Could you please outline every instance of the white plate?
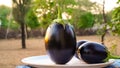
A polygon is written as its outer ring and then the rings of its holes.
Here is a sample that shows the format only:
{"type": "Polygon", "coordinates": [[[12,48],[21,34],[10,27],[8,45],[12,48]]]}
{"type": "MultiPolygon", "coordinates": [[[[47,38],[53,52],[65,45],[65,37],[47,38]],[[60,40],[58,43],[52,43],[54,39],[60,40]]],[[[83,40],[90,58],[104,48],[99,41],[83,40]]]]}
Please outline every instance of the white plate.
{"type": "Polygon", "coordinates": [[[105,67],[113,63],[115,61],[112,60],[108,62],[104,63],[94,64],[88,64],[82,61],[77,59],[78,58],[73,57],[67,64],[62,65],[56,64],[52,61],[51,60],[49,57],[50,56],[44,55],[42,56],[35,56],[24,58],[21,60],[22,62],[28,65],[33,66],[39,68],[100,68],[105,67]]]}

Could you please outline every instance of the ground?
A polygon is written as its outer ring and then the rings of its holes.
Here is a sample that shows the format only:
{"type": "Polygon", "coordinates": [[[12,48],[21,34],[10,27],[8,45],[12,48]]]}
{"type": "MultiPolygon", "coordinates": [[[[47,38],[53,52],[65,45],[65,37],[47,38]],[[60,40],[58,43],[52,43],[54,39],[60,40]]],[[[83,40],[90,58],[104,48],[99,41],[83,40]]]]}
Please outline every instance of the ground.
{"type": "MultiPolygon", "coordinates": [[[[23,63],[21,61],[22,58],[28,57],[32,56],[45,55],[46,53],[44,42],[44,38],[39,38],[35,39],[37,38],[32,39],[34,38],[26,40],[27,49],[21,49],[21,40],[19,39],[14,39],[4,40],[0,40],[0,68],[14,68],[18,65],[22,65],[23,63]]],[[[119,40],[120,42],[120,37],[116,36],[106,36],[105,39],[105,44],[108,48],[110,50],[112,45],[117,45],[116,48],[116,50],[112,50],[112,52],[118,54],[116,55],[120,55],[120,50],[119,52],[120,47],[120,43],[119,40]]],[[[89,40],[91,41],[100,42],[100,36],[77,36],[77,41],[80,40],[89,40]]]]}

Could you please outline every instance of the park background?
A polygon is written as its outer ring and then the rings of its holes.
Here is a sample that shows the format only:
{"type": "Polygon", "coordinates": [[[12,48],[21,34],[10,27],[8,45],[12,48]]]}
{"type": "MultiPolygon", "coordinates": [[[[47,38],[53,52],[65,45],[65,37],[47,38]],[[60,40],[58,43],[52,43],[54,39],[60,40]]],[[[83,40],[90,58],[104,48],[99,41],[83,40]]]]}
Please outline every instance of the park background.
{"type": "Polygon", "coordinates": [[[14,68],[18,65],[24,64],[21,61],[21,59],[26,57],[40,55],[45,55],[46,53],[45,49],[44,38],[47,27],[51,24],[53,20],[57,18],[58,12],[57,7],[58,9],[58,4],[59,4],[62,10],[61,11],[62,18],[67,21],[74,26],[75,31],[77,39],[78,40],[88,40],[97,42],[102,43],[106,46],[108,47],[108,49],[113,53],[111,54],[120,55],[120,50],[119,52],[120,46],[120,20],[120,0],[113,0],[115,1],[109,0],[97,0],[99,1],[91,0],[8,0],[8,2],[6,1],[0,0],[0,26],[0,68],[14,68]]]}

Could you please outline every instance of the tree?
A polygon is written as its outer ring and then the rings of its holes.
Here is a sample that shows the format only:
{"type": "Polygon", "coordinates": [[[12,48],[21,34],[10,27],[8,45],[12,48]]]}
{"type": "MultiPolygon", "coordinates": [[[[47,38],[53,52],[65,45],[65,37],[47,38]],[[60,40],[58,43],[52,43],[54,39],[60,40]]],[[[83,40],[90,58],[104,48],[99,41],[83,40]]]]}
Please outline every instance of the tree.
{"type": "Polygon", "coordinates": [[[26,47],[25,41],[26,37],[25,32],[25,25],[26,27],[25,20],[25,16],[28,11],[30,7],[31,0],[12,0],[13,2],[13,14],[15,21],[16,21],[20,24],[21,28],[21,33],[22,37],[21,35],[22,44],[22,48],[25,49],[26,47]]]}
{"type": "Polygon", "coordinates": [[[103,32],[101,37],[101,41],[103,45],[104,44],[104,40],[107,30],[107,21],[105,11],[105,0],[103,0],[103,24],[104,24],[103,28],[103,32]]]}
{"type": "MultiPolygon", "coordinates": [[[[103,0],[103,4],[102,17],[103,21],[101,21],[100,25],[102,25],[102,29],[98,30],[100,32],[101,36],[101,43],[104,44],[105,35],[106,35],[108,31],[113,33],[114,34],[120,34],[120,24],[119,26],[120,18],[120,7],[118,7],[114,10],[107,13],[106,14],[104,8],[105,10],[104,4],[105,6],[105,0],[103,0]],[[111,16],[111,14],[112,14],[112,15],[111,16]],[[112,19],[112,20],[111,21],[111,19],[112,19]]],[[[119,2],[118,1],[118,3],[119,3],[119,2]]]]}

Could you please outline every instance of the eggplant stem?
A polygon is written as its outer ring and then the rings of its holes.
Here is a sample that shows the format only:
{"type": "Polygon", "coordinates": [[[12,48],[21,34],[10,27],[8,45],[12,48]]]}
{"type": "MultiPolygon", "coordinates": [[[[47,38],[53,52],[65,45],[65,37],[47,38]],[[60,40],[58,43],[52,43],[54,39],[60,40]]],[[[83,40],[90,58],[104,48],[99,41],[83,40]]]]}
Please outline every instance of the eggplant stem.
{"type": "Polygon", "coordinates": [[[116,55],[109,54],[109,59],[120,59],[120,56],[116,56],[116,55]]]}
{"type": "Polygon", "coordinates": [[[62,19],[62,15],[61,17],[62,13],[61,15],[61,9],[59,5],[58,4],[57,10],[58,8],[58,18],[56,19],[62,19]]]}
{"type": "Polygon", "coordinates": [[[113,55],[109,52],[111,51],[108,51],[108,59],[120,59],[120,56],[113,55]]]}
{"type": "Polygon", "coordinates": [[[120,56],[112,55],[108,50],[108,55],[106,59],[103,61],[106,62],[110,59],[120,59],[120,56]]]}
{"type": "Polygon", "coordinates": [[[57,15],[57,19],[54,19],[53,22],[55,22],[59,23],[64,24],[64,20],[62,19],[61,8],[59,5],[59,3],[57,7],[58,14],[57,15]]]}
{"type": "Polygon", "coordinates": [[[68,21],[63,19],[62,18],[62,10],[60,9],[62,9],[61,5],[63,4],[59,3],[58,2],[57,9],[57,13],[58,11],[57,15],[57,19],[55,19],[54,18],[53,23],[55,22],[63,24],[65,26],[64,24],[68,24],[68,21]]]}

